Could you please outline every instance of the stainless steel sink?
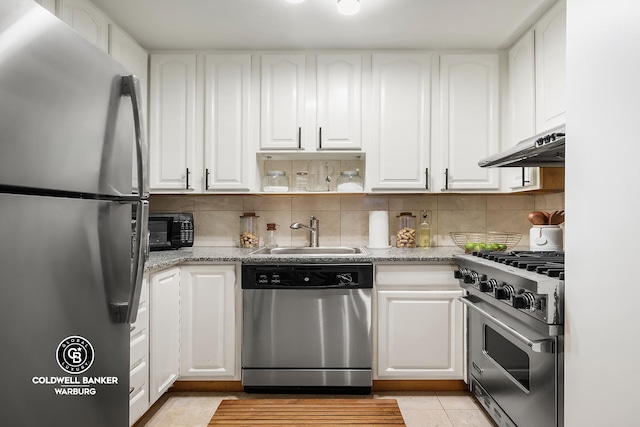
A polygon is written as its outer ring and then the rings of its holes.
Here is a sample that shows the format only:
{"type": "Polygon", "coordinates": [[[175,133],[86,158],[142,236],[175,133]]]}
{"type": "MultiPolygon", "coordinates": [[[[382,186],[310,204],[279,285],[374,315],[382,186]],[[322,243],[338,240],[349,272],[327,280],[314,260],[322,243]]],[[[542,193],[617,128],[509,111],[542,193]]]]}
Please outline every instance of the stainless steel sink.
{"type": "Polygon", "coordinates": [[[334,246],[325,246],[323,247],[286,247],[264,248],[259,249],[251,253],[257,255],[265,254],[278,255],[304,255],[309,256],[342,255],[348,255],[369,254],[364,248],[360,247],[334,246]]]}

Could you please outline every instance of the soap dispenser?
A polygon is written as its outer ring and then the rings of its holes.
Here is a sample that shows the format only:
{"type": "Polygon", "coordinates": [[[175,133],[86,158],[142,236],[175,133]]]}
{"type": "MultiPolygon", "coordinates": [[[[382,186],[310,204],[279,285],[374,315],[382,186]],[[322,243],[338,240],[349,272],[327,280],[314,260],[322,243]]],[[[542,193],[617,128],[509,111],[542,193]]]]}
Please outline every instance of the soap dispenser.
{"type": "Polygon", "coordinates": [[[431,246],[431,242],[430,225],[428,221],[428,215],[427,211],[423,211],[422,216],[422,221],[419,227],[419,247],[427,248],[431,246]]]}

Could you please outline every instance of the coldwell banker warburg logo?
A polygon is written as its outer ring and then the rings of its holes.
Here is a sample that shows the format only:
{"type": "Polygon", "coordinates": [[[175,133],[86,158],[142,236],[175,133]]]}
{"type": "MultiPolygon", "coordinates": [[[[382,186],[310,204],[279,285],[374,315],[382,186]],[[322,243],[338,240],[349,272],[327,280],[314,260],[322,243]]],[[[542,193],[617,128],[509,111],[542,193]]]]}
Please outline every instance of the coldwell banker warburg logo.
{"type": "Polygon", "coordinates": [[[61,369],[70,374],[80,374],[85,372],[92,366],[94,359],[94,351],[93,347],[89,341],[83,337],[79,336],[69,336],[60,342],[57,348],[56,353],[57,362],[61,369]]]}
{"type": "Polygon", "coordinates": [[[94,348],[89,340],[81,336],[73,335],[62,340],[56,348],[55,357],[60,369],[73,376],[36,376],[32,377],[31,381],[34,385],[41,386],[53,386],[53,391],[56,395],[65,396],[92,396],[96,395],[98,390],[96,386],[107,386],[118,385],[119,381],[118,377],[112,376],[80,376],[89,370],[93,364],[95,356],[94,348]]]}

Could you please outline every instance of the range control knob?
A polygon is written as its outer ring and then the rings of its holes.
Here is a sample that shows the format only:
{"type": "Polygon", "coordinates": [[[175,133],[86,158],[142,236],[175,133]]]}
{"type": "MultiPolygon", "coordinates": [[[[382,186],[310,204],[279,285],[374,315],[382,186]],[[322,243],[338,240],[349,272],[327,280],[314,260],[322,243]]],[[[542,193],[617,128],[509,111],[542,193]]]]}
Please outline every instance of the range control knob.
{"type": "Polygon", "coordinates": [[[496,279],[491,279],[487,281],[481,281],[479,285],[479,288],[481,292],[490,293],[492,293],[494,289],[498,286],[498,283],[496,279]]]}
{"type": "Polygon", "coordinates": [[[524,292],[523,294],[517,295],[512,296],[512,299],[511,299],[513,307],[530,311],[535,311],[536,309],[535,298],[533,294],[529,292],[524,292]]]}
{"type": "Polygon", "coordinates": [[[500,300],[511,300],[511,298],[514,294],[514,288],[510,285],[503,285],[505,286],[498,287],[493,290],[494,297],[500,300]]]}
{"type": "Polygon", "coordinates": [[[454,278],[457,279],[463,279],[464,275],[466,271],[466,269],[462,268],[455,271],[454,272],[454,278]]]}
{"type": "Polygon", "coordinates": [[[476,286],[479,283],[487,280],[487,276],[483,274],[478,274],[477,272],[473,271],[468,271],[464,276],[464,283],[469,284],[476,286]]]}

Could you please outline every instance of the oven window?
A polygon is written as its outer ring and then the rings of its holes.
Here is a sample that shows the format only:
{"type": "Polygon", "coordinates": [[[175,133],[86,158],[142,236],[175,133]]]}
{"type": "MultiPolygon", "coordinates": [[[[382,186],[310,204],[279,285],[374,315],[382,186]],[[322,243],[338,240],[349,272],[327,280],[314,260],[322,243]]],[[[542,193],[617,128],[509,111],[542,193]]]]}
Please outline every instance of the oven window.
{"type": "Polygon", "coordinates": [[[487,354],[493,359],[527,390],[529,390],[530,384],[529,376],[530,372],[530,361],[527,353],[520,349],[505,338],[498,332],[487,325],[484,325],[484,348],[487,354]]]}

